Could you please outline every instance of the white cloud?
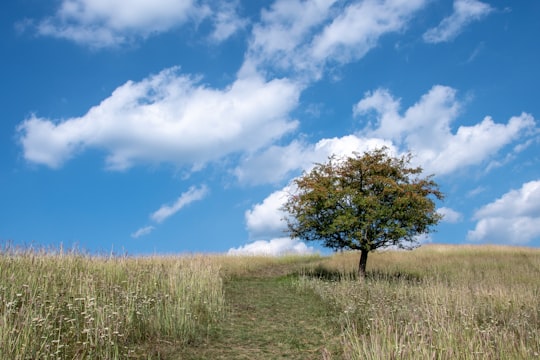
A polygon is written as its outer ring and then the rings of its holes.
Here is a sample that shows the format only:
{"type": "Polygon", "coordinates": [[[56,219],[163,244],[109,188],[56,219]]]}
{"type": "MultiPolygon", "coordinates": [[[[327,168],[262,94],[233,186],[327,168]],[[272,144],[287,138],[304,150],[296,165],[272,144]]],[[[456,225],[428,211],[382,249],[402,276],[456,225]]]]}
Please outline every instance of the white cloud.
{"type": "Polygon", "coordinates": [[[283,146],[274,145],[264,150],[263,152],[249,155],[244,158],[234,171],[234,174],[241,183],[257,184],[266,183],[276,183],[283,180],[289,173],[305,166],[309,163],[313,162],[312,154],[307,154],[307,144],[294,140],[289,145],[283,146]]]}
{"type": "Polygon", "coordinates": [[[320,77],[325,64],[329,62],[345,63],[362,57],[377,44],[379,38],[385,34],[403,30],[413,14],[426,4],[426,0],[411,0],[357,1],[346,6],[342,2],[335,0],[277,0],[269,10],[262,11],[261,22],[254,26],[252,36],[242,72],[269,70],[295,71],[295,76],[305,75],[309,81],[320,77]]]}
{"type": "Polygon", "coordinates": [[[466,195],[468,197],[474,197],[486,191],[487,189],[483,186],[479,186],[469,191],[466,195]]]}
{"type": "Polygon", "coordinates": [[[248,21],[238,16],[237,9],[239,5],[239,1],[220,2],[218,4],[219,8],[213,15],[214,30],[210,36],[213,41],[221,42],[227,39],[240,30],[244,28],[248,25],[248,21]]]}
{"type": "Polygon", "coordinates": [[[497,124],[490,117],[486,117],[479,123],[469,126],[459,126],[455,132],[451,128],[452,123],[456,120],[461,106],[456,97],[456,90],[449,87],[436,85],[415,104],[406,110],[403,116],[399,113],[400,101],[393,98],[387,90],[381,89],[367,95],[352,108],[356,117],[367,116],[373,112],[375,113],[375,121],[367,125],[362,134],[367,137],[377,137],[391,140],[402,148],[412,151],[415,155],[415,161],[422,165],[426,172],[438,175],[448,174],[461,168],[481,163],[495,154],[505,146],[517,140],[521,140],[537,126],[533,116],[524,113],[518,116],[512,117],[507,124],[497,124]]]}
{"type": "Polygon", "coordinates": [[[540,237],[540,180],[524,183],[520,189],[510,191],[495,201],[484,206],[475,213],[474,218],[478,221],[474,230],[469,231],[468,235],[468,239],[474,241],[480,241],[496,243],[526,244],[535,239],[540,237]]]}
{"type": "Polygon", "coordinates": [[[309,62],[304,60],[305,46],[313,36],[312,32],[326,20],[331,14],[330,9],[337,0],[278,0],[267,10],[263,10],[261,14],[261,21],[253,27],[252,35],[243,70],[244,72],[259,65],[275,67],[282,69],[294,68],[299,69],[312,67],[309,62]]]}
{"type": "Polygon", "coordinates": [[[411,16],[426,4],[426,0],[395,0],[373,1],[366,0],[357,2],[346,7],[343,12],[333,19],[332,23],[327,26],[314,40],[310,51],[313,58],[322,61],[333,60],[344,63],[363,57],[367,52],[375,46],[379,38],[384,34],[404,30],[411,16]]]}
{"type": "Polygon", "coordinates": [[[165,32],[186,22],[191,19],[200,19],[208,16],[210,12],[208,7],[192,0],[156,0],[152,1],[134,0],[127,2],[120,0],[63,0],[54,16],[41,20],[37,25],[37,31],[41,35],[67,39],[82,44],[97,48],[118,45],[128,42],[138,37],[146,37],[152,34],[165,32]]]}
{"type": "MultiPolygon", "coordinates": [[[[380,138],[367,138],[352,134],[342,137],[326,138],[321,140],[316,143],[312,150],[317,162],[321,162],[326,161],[329,156],[335,155],[339,157],[348,156],[352,155],[355,152],[361,153],[367,151],[373,150],[384,146],[388,147],[390,153],[396,154],[396,150],[390,141],[380,138]]],[[[314,164],[310,163],[308,167],[304,167],[303,170],[310,170],[314,164]]]]}
{"type": "Polygon", "coordinates": [[[450,123],[457,118],[460,106],[455,97],[456,91],[449,87],[436,85],[415,104],[406,111],[404,116],[399,115],[400,105],[400,99],[394,99],[387,89],[379,89],[370,93],[366,93],[365,97],[353,107],[353,114],[357,117],[375,112],[376,114],[375,123],[370,123],[365,127],[364,132],[371,136],[390,139],[397,143],[410,142],[429,148],[441,142],[450,133],[450,123]]]}
{"type": "Polygon", "coordinates": [[[461,222],[462,218],[463,220],[463,215],[460,213],[450,208],[446,207],[442,207],[438,209],[437,210],[437,214],[438,213],[443,216],[443,217],[442,221],[450,223],[456,223],[461,222]]]}
{"type": "Polygon", "coordinates": [[[128,2],[121,0],[62,0],[55,14],[42,20],[29,22],[21,22],[19,26],[25,28],[33,26],[39,35],[65,39],[94,48],[112,47],[128,43],[154,35],[172,30],[188,23],[198,24],[204,20],[211,21],[214,30],[209,37],[214,41],[223,41],[247,25],[247,21],[238,16],[237,9],[239,5],[238,1],[223,2],[210,0],[133,0],[128,2]]]}
{"type": "Polygon", "coordinates": [[[326,161],[330,155],[342,156],[346,156],[350,155],[354,152],[362,152],[376,148],[386,146],[393,150],[392,142],[377,138],[362,138],[352,134],[339,138],[325,138],[314,144],[305,143],[298,141],[294,141],[285,146],[272,146],[259,153],[251,154],[243,159],[234,172],[240,182],[252,184],[271,183],[277,183],[284,180],[293,172],[297,172],[303,170],[308,171],[317,163],[326,161]]]}
{"type": "Polygon", "coordinates": [[[26,160],[56,168],[60,167],[66,161],[87,148],[104,149],[108,154],[106,159],[107,167],[114,170],[126,169],[137,163],[154,163],[167,162],[179,165],[189,164],[200,167],[211,161],[215,161],[233,153],[252,152],[264,147],[296,128],[299,122],[288,119],[288,113],[297,106],[300,89],[298,85],[286,79],[275,79],[267,82],[259,77],[241,78],[225,89],[213,89],[198,83],[195,79],[178,74],[178,68],[171,68],[138,82],[129,81],[115,90],[110,97],[88,111],[84,116],[60,121],[41,118],[34,115],[22,123],[18,129],[26,160]]]}
{"type": "MultiPolygon", "coordinates": [[[[191,186],[186,192],[182,193],[178,199],[171,205],[163,205],[149,216],[155,223],[161,223],[188,205],[196,201],[199,201],[205,198],[209,192],[208,188],[204,185],[197,187],[191,186]]],[[[131,237],[136,238],[150,234],[155,228],[154,226],[147,226],[139,229],[130,235],[131,237]]]]}
{"type": "Polygon", "coordinates": [[[281,209],[292,189],[289,185],[283,188],[283,189],[275,191],[268,196],[260,203],[253,205],[253,207],[245,212],[246,227],[251,238],[267,239],[283,235],[287,229],[287,225],[284,219],[286,215],[281,209]]]}
{"type": "Polygon", "coordinates": [[[454,12],[448,17],[442,20],[438,26],[427,31],[423,36],[424,41],[431,43],[435,43],[446,42],[452,40],[460,34],[465,27],[474,21],[478,21],[493,11],[493,8],[488,4],[475,0],[455,0],[454,5],[454,12]]]}
{"type": "Polygon", "coordinates": [[[494,202],[485,206],[476,212],[475,217],[480,218],[490,217],[505,214],[516,216],[531,216],[536,217],[540,216],[540,180],[524,183],[520,190],[512,190],[505,194],[494,202]]]}
{"type": "Polygon", "coordinates": [[[138,238],[149,234],[155,229],[154,226],[147,226],[142,228],[141,228],[131,234],[131,237],[136,238],[138,238]]]}
{"type": "Polygon", "coordinates": [[[231,248],[228,252],[229,255],[254,255],[275,256],[288,255],[290,254],[299,255],[315,254],[315,250],[311,247],[309,247],[303,242],[284,237],[282,238],[276,238],[268,241],[262,240],[256,241],[237,248],[231,248]]]}
{"type": "Polygon", "coordinates": [[[192,187],[178,198],[174,204],[170,205],[163,205],[156,211],[150,216],[152,220],[158,223],[162,222],[179,211],[186,206],[193,202],[201,200],[208,194],[208,188],[204,185],[198,188],[192,187]]]}
{"type": "Polygon", "coordinates": [[[287,230],[286,222],[283,219],[286,215],[281,209],[291,191],[291,187],[287,186],[281,190],[273,192],[260,203],[253,206],[251,210],[246,210],[245,215],[246,225],[251,237],[258,238],[268,238],[281,235],[287,230]]]}

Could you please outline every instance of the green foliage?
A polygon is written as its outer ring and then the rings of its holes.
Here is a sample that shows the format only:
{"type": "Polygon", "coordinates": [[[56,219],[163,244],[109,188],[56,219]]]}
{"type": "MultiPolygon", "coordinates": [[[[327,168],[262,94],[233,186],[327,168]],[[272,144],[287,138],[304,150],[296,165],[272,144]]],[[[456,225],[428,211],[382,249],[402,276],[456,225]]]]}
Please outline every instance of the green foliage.
{"type": "Polygon", "coordinates": [[[325,163],[318,164],[309,172],[295,180],[296,191],[289,197],[283,208],[291,215],[287,220],[290,236],[308,241],[322,241],[324,246],[336,250],[340,249],[361,250],[364,263],[359,271],[365,273],[365,264],[368,252],[382,247],[395,246],[402,248],[413,248],[418,235],[429,233],[434,225],[441,219],[441,215],[436,212],[434,198],[442,200],[443,196],[431,176],[421,178],[422,168],[410,166],[411,154],[398,158],[389,156],[386,147],[343,159],[332,157],[325,163]]]}

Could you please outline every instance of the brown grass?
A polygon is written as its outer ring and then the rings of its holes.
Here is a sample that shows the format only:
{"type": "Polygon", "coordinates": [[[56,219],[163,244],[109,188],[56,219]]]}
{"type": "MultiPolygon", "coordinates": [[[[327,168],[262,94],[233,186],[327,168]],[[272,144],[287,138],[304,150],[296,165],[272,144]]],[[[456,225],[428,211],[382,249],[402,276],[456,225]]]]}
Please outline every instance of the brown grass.
{"type": "MultiPolygon", "coordinates": [[[[455,246],[431,245],[410,252],[392,251],[373,253],[369,260],[368,277],[365,281],[353,280],[346,276],[341,280],[332,282],[305,277],[301,286],[310,288],[339,309],[342,323],[346,357],[352,359],[522,359],[538,358],[540,350],[540,250],[536,249],[495,246],[455,246]]],[[[348,253],[331,257],[323,265],[328,269],[347,274],[353,273],[357,266],[358,254],[348,253]]]]}
{"type": "Polygon", "coordinates": [[[88,358],[109,359],[132,358],[152,350],[160,342],[188,343],[207,333],[209,328],[223,317],[223,295],[219,267],[207,257],[164,257],[134,258],[120,257],[110,258],[85,256],[77,253],[51,253],[27,251],[5,251],[0,256],[0,359],[84,359],[88,358]]]}

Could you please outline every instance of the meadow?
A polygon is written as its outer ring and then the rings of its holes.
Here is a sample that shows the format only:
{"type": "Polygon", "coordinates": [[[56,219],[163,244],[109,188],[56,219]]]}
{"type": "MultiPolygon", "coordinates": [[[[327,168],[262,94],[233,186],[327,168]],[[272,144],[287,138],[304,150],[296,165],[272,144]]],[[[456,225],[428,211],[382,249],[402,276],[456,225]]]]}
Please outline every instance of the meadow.
{"type": "Polygon", "coordinates": [[[540,249],[496,246],[461,246],[427,245],[412,251],[381,251],[370,254],[367,279],[359,279],[355,276],[359,254],[348,252],[325,256],[293,256],[279,257],[204,255],[136,257],[118,256],[92,256],[75,252],[2,249],[0,256],[0,359],[240,359],[244,358],[341,359],[540,359],[540,249]]]}
{"type": "Polygon", "coordinates": [[[219,272],[219,266],[209,258],[200,256],[178,257],[108,257],[84,255],[76,252],[18,250],[6,249],[0,257],[0,359],[105,359],[146,358],[164,343],[186,344],[195,339],[208,333],[212,327],[223,318],[224,301],[222,283],[219,272]]]}
{"type": "Polygon", "coordinates": [[[343,348],[346,359],[540,359],[540,253],[539,249],[516,248],[497,246],[451,246],[431,245],[409,252],[398,252],[392,251],[375,253],[369,260],[371,264],[370,277],[365,281],[356,281],[351,272],[358,260],[349,254],[337,255],[324,262],[325,268],[343,275],[339,281],[329,281],[304,277],[301,284],[335,306],[339,312],[343,331],[343,348]]]}

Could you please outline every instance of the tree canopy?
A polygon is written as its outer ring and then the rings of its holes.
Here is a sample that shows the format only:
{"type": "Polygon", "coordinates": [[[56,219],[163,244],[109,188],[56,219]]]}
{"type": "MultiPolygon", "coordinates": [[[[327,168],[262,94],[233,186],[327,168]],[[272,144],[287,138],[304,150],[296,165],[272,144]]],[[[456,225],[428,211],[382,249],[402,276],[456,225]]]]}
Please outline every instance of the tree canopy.
{"type": "Polygon", "coordinates": [[[423,168],[410,166],[412,154],[399,157],[389,156],[387,148],[382,148],[344,158],[330,157],[327,162],[315,164],[313,169],[294,180],[294,189],[282,208],[291,215],[286,218],[291,237],[311,241],[321,241],[323,246],[336,250],[357,250],[361,252],[358,271],[361,276],[365,276],[368,252],[382,247],[395,246],[402,248],[412,248],[416,246],[418,236],[430,232],[442,217],[436,210],[435,199],[443,200],[443,196],[432,176],[422,177],[423,168]]]}

